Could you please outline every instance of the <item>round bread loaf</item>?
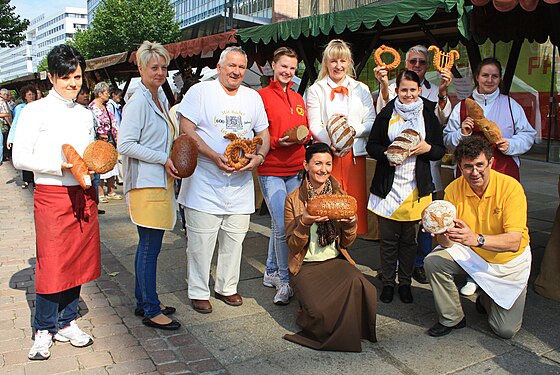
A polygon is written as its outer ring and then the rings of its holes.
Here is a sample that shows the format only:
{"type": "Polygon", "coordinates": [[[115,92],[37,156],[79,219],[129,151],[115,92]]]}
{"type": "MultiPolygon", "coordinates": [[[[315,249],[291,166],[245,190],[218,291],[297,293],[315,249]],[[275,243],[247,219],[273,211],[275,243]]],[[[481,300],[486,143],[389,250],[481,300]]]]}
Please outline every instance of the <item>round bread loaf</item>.
{"type": "Polygon", "coordinates": [[[117,162],[118,154],[114,146],[108,142],[101,140],[96,140],[86,147],[83,158],[89,169],[99,174],[107,173],[113,169],[117,162]]]}
{"type": "Polygon", "coordinates": [[[407,149],[399,145],[394,143],[389,146],[387,150],[386,156],[390,163],[398,165],[401,165],[408,156],[409,153],[407,149]]]}
{"type": "Polygon", "coordinates": [[[171,159],[178,172],[177,175],[182,178],[190,177],[194,172],[197,165],[198,149],[196,141],[192,138],[185,134],[183,134],[174,141],[171,153],[171,159]]]}
{"type": "Polygon", "coordinates": [[[348,151],[352,148],[355,132],[353,128],[348,125],[346,116],[338,115],[333,115],[329,120],[326,126],[326,129],[332,144],[337,151],[348,151]]]}
{"type": "Polygon", "coordinates": [[[327,216],[329,219],[334,220],[351,218],[356,215],[357,209],[357,202],[355,198],[349,195],[341,194],[323,194],[321,195],[315,196],[309,199],[307,203],[307,209],[309,214],[313,216],[327,216]]]}
{"type": "Polygon", "coordinates": [[[443,200],[435,200],[428,205],[424,210],[422,214],[422,224],[425,230],[431,233],[440,234],[451,228],[455,225],[453,220],[456,218],[457,212],[455,206],[450,202],[443,200]]]}

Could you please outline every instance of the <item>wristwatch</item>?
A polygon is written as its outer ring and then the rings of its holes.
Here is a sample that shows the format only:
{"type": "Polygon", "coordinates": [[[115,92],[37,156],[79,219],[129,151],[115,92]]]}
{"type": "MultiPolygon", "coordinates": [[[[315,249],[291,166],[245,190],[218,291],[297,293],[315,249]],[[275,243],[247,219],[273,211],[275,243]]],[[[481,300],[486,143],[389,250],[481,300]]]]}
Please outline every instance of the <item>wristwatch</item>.
{"type": "Polygon", "coordinates": [[[446,101],[448,97],[447,95],[442,96],[438,94],[438,99],[441,100],[446,101]]]}
{"type": "Polygon", "coordinates": [[[485,239],[483,235],[482,234],[478,234],[477,243],[478,243],[478,247],[480,247],[484,246],[485,243],[485,239]]]}

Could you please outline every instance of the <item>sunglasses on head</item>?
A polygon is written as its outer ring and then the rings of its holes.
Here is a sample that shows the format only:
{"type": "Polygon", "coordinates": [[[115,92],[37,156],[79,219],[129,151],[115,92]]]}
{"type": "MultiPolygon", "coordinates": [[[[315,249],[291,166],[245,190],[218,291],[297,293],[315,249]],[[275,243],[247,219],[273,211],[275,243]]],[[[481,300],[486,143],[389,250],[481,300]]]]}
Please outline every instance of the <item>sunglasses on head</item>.
{"type": "Polygon", "coordinates": [[[427,60],[417,59],[413,59],[409,60],[409,63],[413,65],[425,65],[427,64],[427,60]]]}

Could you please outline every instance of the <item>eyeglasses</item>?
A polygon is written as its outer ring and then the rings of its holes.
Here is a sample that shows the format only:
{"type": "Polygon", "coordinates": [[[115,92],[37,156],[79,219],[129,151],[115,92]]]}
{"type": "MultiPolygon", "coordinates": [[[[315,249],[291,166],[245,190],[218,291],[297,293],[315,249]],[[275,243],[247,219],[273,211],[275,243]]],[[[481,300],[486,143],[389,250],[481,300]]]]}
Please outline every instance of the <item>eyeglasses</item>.
{"type": "Polygon", "coordinates": [[[427,64],[427,60],[417,59],[412,59],[408,62],[412,65],[425,65],[427,64]]]}
{"type": "Polygon", "coordinates": [[[481,173],[491,164],[489,163],[479,163],[475,165],[468,165],[461,168],[464,173],[472,174],[475,170],[479,173],[481,173]]]}

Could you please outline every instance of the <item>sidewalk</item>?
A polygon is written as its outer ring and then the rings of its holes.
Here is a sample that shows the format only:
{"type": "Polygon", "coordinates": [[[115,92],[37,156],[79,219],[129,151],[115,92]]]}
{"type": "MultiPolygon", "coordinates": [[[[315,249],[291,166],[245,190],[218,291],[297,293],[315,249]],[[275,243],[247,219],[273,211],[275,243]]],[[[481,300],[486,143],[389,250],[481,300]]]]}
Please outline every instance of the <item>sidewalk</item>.
{"type": "MultiPolygon", "coordinates": [[[[100,219],[103,270],[101,278],[82,289],[80,326],[96,339],[91,347],[80,349],[56,342],[51,351],[51,359],[43,362],[27,361],[27,352],[32,343],[30,321],[34,298],[33,276],[34,242],[32,193],[19,187],[21,180],[8,162],[0,168],[0,308],[4,313],[0,318],[0,374],[70,373],[99,374],[179,373],[222,374],[464,374],[494,373],[560,374],[560,303],[537,296],[530,285],[522,329],[513,340],[500,340],[490,330],[484,316],[476,314],[473,298],[462,298],[468,327],[441,338],[431,338],[424,332],[437,321],[432,296],[428,286],[413,283],[414,304],[406,305],[397,300],[390,304],[379,303],[377,324],[378,344],[362,341],[363,353],[317,352],[281,339],[284,333],[298,331],[295,321],[296,301],[287,306],[276,306],[271,302],[275,291],[261,285],[271,224],[269,216],[254,215],[244,246],[239,292],[244,296],[244,305],[233,308],[211,297],[214,313],[203,315],[195,312],[190,305],[186,293],[186,240],[178,225],[174,231],[166,233],[158,265],[158,286],[162,303],[177,307],[176,317],[184,326],[178,331],[165,332],[143,326],[140,319],[133,314],[134,275],[133,264],[137,240],[136,230],[130,221],[123,200],[100,205],[106,212],[100,219]]],[[[557,182],[560,166],[524,160],[522,170],[523,182],[529,201],[529,225],[534,259],[532,281],[536,276],[558,204],[557,182]]],[[[381,285],[375,278],[379,264],[379,246],[377,242],[358,240],[350,249],[359,267],[379,289],[381,285]]]]}

